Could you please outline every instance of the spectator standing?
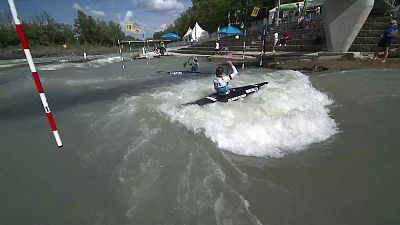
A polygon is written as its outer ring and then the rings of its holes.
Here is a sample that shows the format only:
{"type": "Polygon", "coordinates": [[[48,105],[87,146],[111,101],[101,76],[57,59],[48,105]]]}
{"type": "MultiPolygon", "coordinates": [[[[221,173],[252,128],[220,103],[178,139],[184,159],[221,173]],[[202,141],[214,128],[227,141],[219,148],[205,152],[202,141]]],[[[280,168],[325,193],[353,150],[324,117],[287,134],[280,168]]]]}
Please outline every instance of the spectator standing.
{"type": "Polygon", "coordinates": [[[321,14],[321,8],[319,5],[316,9],[316,12],[317,16],[321,14]]]}
{"type": "Polygon", "coordinates": [[[263,18],[263,28],[266,29],[268,25],[268,20],[267,16],[263,18]]]}
{"type": "Polygon", "coordinates": [[[279,34],[280,33],[276,32],[274,34],[274,41],[273,52],[275,52],[275,47],[278,43],[279,39],[279,34]]]}
{"type": "Polygon", "coordinates": [[[295,14],[298,18],[301,14],[301,10],[299,2],[297,2],[296,5],[297,9],[295,14]]]}
{"type": "Polygon", "coordinates": [[[385,63],[388,56],[390,47],[392,45],[394,37],[399,37],[398,28],[398,26],[396,20],[390,20],[389,24],[385,27],[385,30],[380,41],[377,46],[374,55],[373,60],[375,60],[379,57],[379,53],[383,48],[384,54],[384,56],[382,61],[380,62],[385,63]]]}
{"type": "Polygon", "coordinates": [[[217,38],[215,45],[215,54],[218,54],[220,50],[220,45],[218,40],[217,38]]]}
{"type": "Polygon", "coordinates": [[[280,45],[283,44],[285,46],[287,46],[287,40],[288,42],[291,38],[291,33],[289,31],[285,31],[283,34],[283,36],[280,41],[280,45]]]}

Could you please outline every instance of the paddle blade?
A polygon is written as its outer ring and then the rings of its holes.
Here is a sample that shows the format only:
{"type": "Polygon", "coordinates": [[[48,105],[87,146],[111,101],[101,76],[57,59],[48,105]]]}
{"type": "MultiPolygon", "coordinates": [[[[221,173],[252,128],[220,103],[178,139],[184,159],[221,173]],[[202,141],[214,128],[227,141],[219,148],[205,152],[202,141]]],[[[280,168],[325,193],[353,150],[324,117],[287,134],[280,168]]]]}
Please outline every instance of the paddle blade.
{"type": "Polygon", "coordinates": [[[193,57],[190,57],[183,65],[184,69],[188,63],[193,57]]]}

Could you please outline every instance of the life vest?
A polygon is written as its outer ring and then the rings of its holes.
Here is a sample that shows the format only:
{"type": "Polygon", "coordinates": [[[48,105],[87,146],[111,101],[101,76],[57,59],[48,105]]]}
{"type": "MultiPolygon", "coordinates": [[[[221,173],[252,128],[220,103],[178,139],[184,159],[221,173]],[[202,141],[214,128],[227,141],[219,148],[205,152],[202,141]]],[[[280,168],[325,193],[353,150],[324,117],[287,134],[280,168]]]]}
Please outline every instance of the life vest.
{"type": "Polygon", "coordinates": [[[197,63],[192,63],[191,66],[191,72],[197,72],[199,64],[197,63]]]}
{"type": "Polygon", "coordinates": [[[229,91],[228,82],[227,82],[221,77],[216,78],[218,79],[214,79],[214,89],[216,90],[217,94],[224,95],[229,94],[229,91]]]}
{"type": "Polygon", "coordinates": [[[225,95],[229,94],[229,89],[228,85],[229,81],[235,77],[238,73],[237,69],[232,65],[231,67],[233,72],[231,74],[227,75],[223,75],[222,77],[218,77],[215,79],[214,80],[214,88],[219,95],[225,95]]]}

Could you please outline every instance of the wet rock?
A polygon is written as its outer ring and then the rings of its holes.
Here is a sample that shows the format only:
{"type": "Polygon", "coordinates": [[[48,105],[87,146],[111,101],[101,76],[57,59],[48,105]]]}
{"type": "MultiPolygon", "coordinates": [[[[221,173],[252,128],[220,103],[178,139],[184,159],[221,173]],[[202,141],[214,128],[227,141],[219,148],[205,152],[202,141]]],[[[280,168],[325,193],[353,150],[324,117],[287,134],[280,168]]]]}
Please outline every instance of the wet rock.
{"type": "Polygon", "coordinates": [[[329,69],[330,68],[326,68],[328,67],[313,64],[312,66],[304,67],[301,68],[301,70],[316,72],[325,71],[329,69]]]}
{"type": "Polygon", "coordinates": [[[268,68],[273,69],[283,69],[282,65],[278,62],[272,62],[274,63],[269,63],[265,66],[268,68]]]}

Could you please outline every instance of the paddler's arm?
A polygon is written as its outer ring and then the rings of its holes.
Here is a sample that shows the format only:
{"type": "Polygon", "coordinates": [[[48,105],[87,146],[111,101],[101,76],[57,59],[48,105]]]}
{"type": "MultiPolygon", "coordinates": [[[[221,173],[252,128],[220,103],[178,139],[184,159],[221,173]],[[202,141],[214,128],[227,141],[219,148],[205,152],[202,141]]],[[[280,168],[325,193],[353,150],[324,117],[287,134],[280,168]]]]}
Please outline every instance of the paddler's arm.
{"type": "Polygon", "coordinates": [[[400,37],[399,31],[397,30],[393,32],[392,31],[391,35],[398,38],[400,37]]]}
{"type": "Polygon", "coordinates": [[[227,64],[231,66],[233,72],[229,75],[229,78],[232,79],[238,74],[238,72],[236,68],[231,61],[227,61],[227,64]]]}

